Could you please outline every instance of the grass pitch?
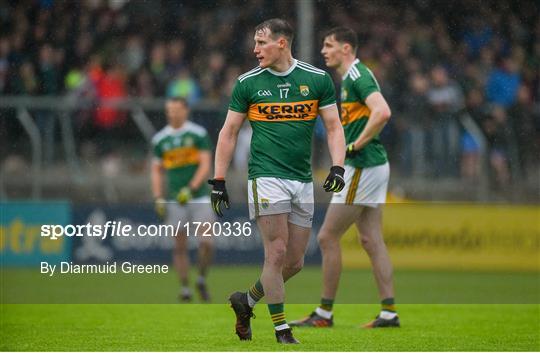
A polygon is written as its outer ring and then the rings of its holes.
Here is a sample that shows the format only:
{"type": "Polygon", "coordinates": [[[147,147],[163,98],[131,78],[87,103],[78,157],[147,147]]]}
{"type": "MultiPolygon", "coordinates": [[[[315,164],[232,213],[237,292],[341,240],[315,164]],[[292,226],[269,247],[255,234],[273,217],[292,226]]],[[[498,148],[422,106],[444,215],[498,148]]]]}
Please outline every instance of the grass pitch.
{"type": "MultiPolygon", "coordinates": [[[[153,305],[135,304],[131,305],[113,304],[25,305],[1,305],[2,327],[0,336],[1,350],[20,351],[248,351],[487,351],[540,351],[539,305],[400,305],[399,310],[403,327],[399,329],[386,329],[370,330],[360,329],[359,325],[371,319],[378,309],[378,305],[362,305],[348,304],[336,305],[335,312],[336,324],[334,328],[299,328],[294,331],[302,345],[286,346],[275,344],[272,326],[266,307],[260,304],[256,309],[257,318],[253,320],[253,341],[239,341],[234,332],[234,316],[231,309],[225,304],[153,305]]],[[[310,305],[286,305],[288,318],[298,318],[308,313],[314,308],[310,305]]]]}
{"type": "MultiPolygon", "coordinates": [[[[234,314],[225,301],[230,291],[247,288],[259,273],[258,267],[214,267],[211,272],[209,283],[215,304],[173,304],[179,288],[174,273],[164,276],[139,277],[100,275],[46,278],[34,269],[1,270],[0,351],[305,351],[540,351],[540,284],[538,273],[484,273],[429,271],[396,271],[397,306],[402,324],[400,329],[361,330],[360,325],[372,319],[378,313],[379,305],[354,303],[377,303],[376,292],[370,270],[346,270],[343,275],[335,311],[335,328],[297,328],[293,333],[303,344],[292,347],[275,344],[273,329],[266,305],[259,303],[255,310],[257,317],[253,321],[253,342],[240,342],[234,332],[234,314]],[[46,304],[42,303],[73,303],[69,304],[46,304]]],[[[286,314],[288,321],[304,317],[314,309],[320,290],[320,267],[309,267],[287,284],[286,314]]]]}
{"type": "MultiPolygon", "coordinates": [[[[179,287],[174,269],[166,274],[136,275],[120,274],[67,274],[50,277],[39,273],[39,269],[0,269],[1,303],[20,304],[175,304],[179,287]]],[[[406,304],[540,304],[540,275],[536,272],[499,272],[423,271],[396,269],[395,278],[396,298],[398,305],[406,304]]],[[[227,266],[211,268],[208,281],[214,304],[226,304],[229,294],[238,290],[246,290],[260,275],[260,266],[227,266]]],[[[347,304],[363,304],[378,303],[377,289],[370,270],[343,269],[336,303],[347,304]]],[[[286,284],[287,304],[319,304],[321,288],[321,266],[306,266],[303,270],[286,284]]]]}

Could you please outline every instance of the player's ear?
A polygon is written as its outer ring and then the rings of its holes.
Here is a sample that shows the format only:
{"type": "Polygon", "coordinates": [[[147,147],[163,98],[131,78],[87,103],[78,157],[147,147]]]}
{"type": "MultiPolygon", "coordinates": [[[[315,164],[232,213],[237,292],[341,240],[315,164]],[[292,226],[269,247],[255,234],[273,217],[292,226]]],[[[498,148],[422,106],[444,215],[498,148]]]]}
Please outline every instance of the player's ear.
{"type": "Polygon", "coordinates": [[[279,47],[282,48],[286,48],[288,45],[287,41],[284,37],[280,37],[278,40],[279,47]]]}

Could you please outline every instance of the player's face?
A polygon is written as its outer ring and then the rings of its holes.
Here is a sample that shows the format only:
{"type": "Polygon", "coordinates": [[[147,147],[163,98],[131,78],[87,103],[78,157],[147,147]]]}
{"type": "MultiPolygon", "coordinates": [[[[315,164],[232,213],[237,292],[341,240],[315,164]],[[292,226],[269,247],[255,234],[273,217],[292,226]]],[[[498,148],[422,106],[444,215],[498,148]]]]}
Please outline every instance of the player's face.
{"type": "Polygon", "coordinates": [[[174,101],[170,101],[166,103],[166,113],[168,122],[171,126],[176,127],[182,125],[187,119],[189,112],[188,107],[182,102],[174,101]]]}
{"type": "Polygon", "coordinates": [[[259,66],[262,68],[270,67],[280,58],[281,52],[282,47],[283,49],[284,42],[283,38],[274,39],[272,38],[270,30],[266,29],[256,31],[255,36],[254,35],[255,46],[253,51],[257,58],[259,62],[259,66]]]}
{"type": "Polygon", "coordinates": [[[343,47],[343,43],[338,42],[333,35],[328,36],[324,39],[323,46],[321,53],[324,57],[325,63],[328,67],[335,68],[340,66],[343,60],[343,53],[344,55],[343,47]]]}

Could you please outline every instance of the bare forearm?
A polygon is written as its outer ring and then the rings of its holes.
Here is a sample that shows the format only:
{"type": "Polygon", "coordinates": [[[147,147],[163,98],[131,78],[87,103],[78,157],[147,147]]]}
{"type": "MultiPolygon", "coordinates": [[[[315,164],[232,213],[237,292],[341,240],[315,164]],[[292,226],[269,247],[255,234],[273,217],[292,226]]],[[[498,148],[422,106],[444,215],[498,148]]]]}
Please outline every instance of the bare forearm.
{"type": "Polygon", "coordinates": [[[332,159],[332,165],[337,166],[344,166],[345,150],[345,139],[342,127],[339,125],[335,128],[329,129],[327,134],[329,151],[332,159]]]}
{"type": "Polygon", "coordinates": [[[380,133],[386,124],[389,118],[384,112],[380,111],[372,111],[369,118],[367,123],[364,129],[357,139],[354,142],[356,150],[359,150],[366,146],[370,141],[380,133]]]}
{"type": "Polygon", "coordinates": [[[210,173],[211,158],[210,155],[206,161],[206,159],[200,163],[194,175],[189,184],[189,186],[191,190],[198,190],[208,177],[210,173]]]}
{"type": "Polygon", "coordinates": [[[162,198],[163,196],[162,176],[162,172],[160,168],[155,166],[152,167],[151,178],[151,185],[153,197],[156,199],[158,198],[162,198]]]}
{"type": "Polygon", "coordinates": [[[224,129],[222,129],[220,133],[218,141],[215,155],[215,159],[214,178],[225,178],[233,154],[236,146],[236,136],[229,131],[224,129]]]}
{"type": "Polygon", "coordinates": [[[226,176],[228,168],[234,152],[239,131],[246,117],[246,113],[241,113],[229,110],[223,127],[220,132],[216,148],[214,171],[214,179],[224,179],[226,176]]]}
{"type": "Polygon", "coordinates": [[[336,104],[319,111],[319,113],[323,120],[327,133],[327,137],[329,150],[332,160],[332,165],[343,167],[345,156],[345,140],[343,128],[340,121],[336,104]]]}

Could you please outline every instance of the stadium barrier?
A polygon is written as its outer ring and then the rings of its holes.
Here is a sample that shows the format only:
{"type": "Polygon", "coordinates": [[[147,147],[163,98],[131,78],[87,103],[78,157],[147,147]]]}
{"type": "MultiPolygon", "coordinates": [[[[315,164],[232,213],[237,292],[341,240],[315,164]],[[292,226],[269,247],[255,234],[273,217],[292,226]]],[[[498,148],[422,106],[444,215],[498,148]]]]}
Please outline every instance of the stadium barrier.
{"type": "MultiPolygon", "coordinates": [[[[62,144],[66,163],[74,179],[80,181],[85,179],[80,170],[80,157],[77,153],[77,143],[73,125],[77,115],[84,109],[113,108],[126,112],[145,142],[149,144],[153,135],[158,129],[152,120],[150,113],[164,114],[165,98],[114,98],[98,100],[71,94],[56,97],[46,96],[4,95],[0,101],[0,113],[18,120],[28,138],[31,149],[32,180],[31,191],[32,200],[41,200],[43,191],[42,171],[47,167],[43,162],[44,139],[33,116],[36,111],[45,111],[50,113],[51,117],[58,120],[60,127],[62,144]]],[[[214,141],[221,125],[221,119],[216,119],[216,115],[224,118],[223,106],[207,101],[202,101],[192,107],[192,118],[206,126],[214,141]]],[[[0,198],[5,198],[6,190],[4,178],[0,178],[0,198]]]]}
{"type": "MultiPolygon", "coordinates": [[[[540,206],[412,203],[394,203],[386,205],[384,217],[384,236],[395,267],[407,269],[495,270],[540,271],[540,206]]],[[[134,225],[159,223],[150,204],[126,204],[112,205],[70,204],[66,202],[9,202],[2,204],[0,251],[3,266],[35,266],[41,261],[73,261],[77,263],[95,263],[128,260],[146,264],[170,263],[174,240],[170,237],[135,236],[131,237],[108,237],[103,239],[92,237],[62,237],[55,240],[40,236],[40,227],[44,224],[104,225],[108,220],[134,225]]],[[[252,223],[250,236],[230,237],[214,237],[216,249],[215,261],[219,264],[260,264],[263,257],[261,240],[256,226],[252,223]]],[[[356,229],[352,227],[342,239],[344,268],[369,268],[369,259],[358,243],[356,229]]],[[[315,237],[323,220],[326,205],[317,205],[312,235],[306,254],[306,264],[320,264],[320,254],[315,237]]],[[[244,223],[248,221],[246,204],[233,207],[223,221],[244,223]]],[[[192,254],[196,251],[197,237],[190,237],[189,246],[192,254]]]]}
{"type": "MultiPolygon", "coordinates": [[[[152,136],[165,121],[156,121],[156,115],[163,115],[165,99],[156,97],[150,98],[117,98],[98,100],[69,95],[55,97],[41,96],[3,96],[0,102],[0,109],[7,116],[18,120],[27,136],[30,147],[32,171],[31,196],[33,200],[40,200],[44,191],[43,170],[48,167],[43,161],[43,154],[47,141],[43,137],[34,119],[35,111],[45,111],[51,114],[50,116],[58,121],[60,128],[62,145],[66,163],[70,170],[69,176],[77,183],[82,184],[87,180],[81,170],[81,160],[77,152],[78,144],[74,127],[74,122],[81,110],[103,107],[117,109],[126,113],[129,120],[135,127],[137,138],[149,144],[152,136]]],[[[461,127],[470,134],[479,145],[481,158],[479,184],[472,196],[476,200],[490,200],[488,176],[489,168],[487,162],[486,141],[482,131],[476,123],[467,113],[464,112],[458,116],[461,127]]],[[[215,143],[225,115],[226,106],[208,101],[201,101],[192,107],[192,120],[206,127],[212,139],[215,143]]],[[[0,177],[0,197],[7,198],[7,181],[0,177]]],[[[425,160],[420,164],[425,165],[426,154],[421,154],[414,158],[425,160]]],[[[105,185],[108,181],[106,177],[99,181],[105,185]]],[[[511,164],[513,171],[520,168],[511,164]]]]}
{"type": "Polygon", "coordinates": [[[67,237],[54,240],[40,235],[41,225],[46,224],[68,225],[71,221],[71,205],[67,202],[45,202],[41,203],[25,202],[11,202],[7,203],[0,203],[0,255],[2,267],[7,266],[28,266],[39,265],[41,261],[51,262],[70,261],[72,246],[72,239],[67,237]]]}

